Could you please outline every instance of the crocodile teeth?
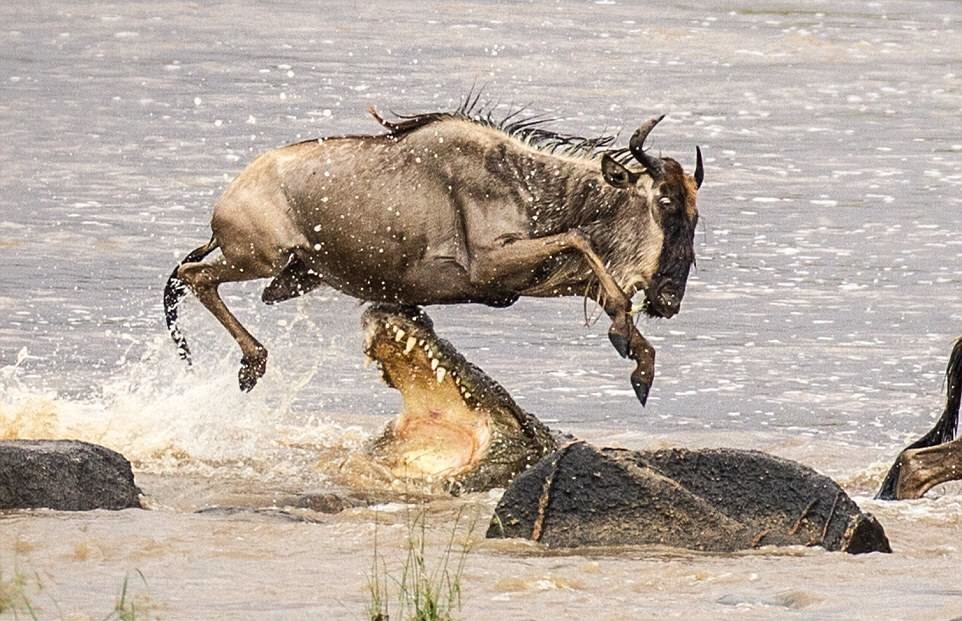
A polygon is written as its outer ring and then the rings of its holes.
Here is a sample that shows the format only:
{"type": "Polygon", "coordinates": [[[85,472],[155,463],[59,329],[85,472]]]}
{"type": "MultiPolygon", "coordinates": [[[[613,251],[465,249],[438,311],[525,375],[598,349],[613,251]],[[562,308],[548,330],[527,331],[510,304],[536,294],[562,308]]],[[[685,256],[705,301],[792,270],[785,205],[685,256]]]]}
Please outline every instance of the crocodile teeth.
{"type": "Polygon", "coordinates": [[[471,393],[466,391],[463,394],[464,399],[467,400],[471,398],[471,393]]]}
{"type": "Polygon", "coordinates": [[[404,354],[409,354],[413,349],[416,343],[416,337],[410,336],[407,340],[404,350],[404,354]]]}
{"type": "Polygon", "coordinates": [[[396,342],[400,342],[404,337],[406,333],[402,330],[400,329],[396,329],[395,340],[396,342]]]}
{"type": "Polygon", "coordinates": [[[445,375],[447,371],[445,367],[439,366],[436,371],[436,379],[439,384],[443,382],[445,375]]]}
{"type": "Polygon", "coordinates": [[[431,357],[431,367],[432,371],[436,370],[437,369],[439,364],[439,360],[435,358],[431,357]]]}

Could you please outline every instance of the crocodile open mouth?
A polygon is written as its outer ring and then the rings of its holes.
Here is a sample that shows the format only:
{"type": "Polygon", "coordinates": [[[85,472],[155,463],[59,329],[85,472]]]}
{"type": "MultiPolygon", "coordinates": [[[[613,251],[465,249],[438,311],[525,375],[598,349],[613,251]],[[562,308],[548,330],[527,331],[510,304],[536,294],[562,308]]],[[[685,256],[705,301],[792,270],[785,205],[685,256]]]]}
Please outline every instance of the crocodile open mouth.
{"type": "Polygon", "coordinates": [[[555,445],[549,433],[538,421],[520,409],[502,387],[463,357],[450,343],[435,334],[432,320],[420,309],[379,303],[368,308],[361,319],[365,338],[364,352],[377,366],[384,381],[401,393],[403,401],[401,413],[372,445],[372,456],[399,477],[456,482],[464,489],[488,488],[504,485],[515,475],[555,445]]]}

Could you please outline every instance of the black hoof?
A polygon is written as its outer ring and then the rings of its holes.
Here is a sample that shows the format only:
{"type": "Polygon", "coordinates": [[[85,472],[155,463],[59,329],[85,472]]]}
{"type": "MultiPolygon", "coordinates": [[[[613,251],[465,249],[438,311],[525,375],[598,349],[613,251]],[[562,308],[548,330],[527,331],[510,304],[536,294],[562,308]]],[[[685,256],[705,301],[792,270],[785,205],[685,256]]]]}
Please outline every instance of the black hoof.
{"type": "Polygon", "coordinates": [[[608,335],[611,343],[622,358],[627,358],[630,352],[629,343],[628,339],[616,332],[609,331],[608,335]]]}
{"type": "Polygon", "coordinates": [[[637,398],[641,405],[645,407],[651,386],[649,384],[632,379],[631,383],[637,398]]]}
{"type": "Polygon", "coordinates": [[[239,386],[241,391],[246,392],[250,392],[256,384],[259,378],[252,370],[249,366],[244,365],[240,369],[238,373],[239,386]]]}
{"type": "Polygon", "coordinates": [[[254,387],[259,379],[265,374],[267,358],[266,355],[255,358],[244,357],[241,361],[241,366],[238,373],[239,386],[241,391],[246,392],[250,392],[254,387]]]}
{"type": "Polygon", "coordinates": [[[189,367],[193,365],[191,351],[185,343],[178,346],[178,355],[186,364],[189,367]]]}

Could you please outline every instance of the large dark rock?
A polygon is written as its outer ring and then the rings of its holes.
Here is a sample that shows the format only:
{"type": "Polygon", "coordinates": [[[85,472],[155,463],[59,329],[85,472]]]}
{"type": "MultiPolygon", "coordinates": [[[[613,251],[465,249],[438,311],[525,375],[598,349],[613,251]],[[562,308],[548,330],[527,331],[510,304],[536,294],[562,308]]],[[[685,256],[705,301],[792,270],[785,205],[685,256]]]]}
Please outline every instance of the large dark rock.
{"type": "Polygon", "coordinates": [[[0,442],[0,509],[48,508],[59,510],[79,510],[140,508],[139,490],[135,484],[130,464],[122,455],[106,448],[85,442],[66,440],[15,440],[0,442]]]}
{"type": "Polygon", "coordinates": [[[891,550],[881,525],[869,514],[864,514],[834,481],[801,464],[759,452],[727,449],[703,450],[676,449],[641,452],[606,448],[602,450],[580,441],[562,448],[519,476],[507,490],[498,505],[487,534],[488,538],[513,537],[531,539],[551,547],[603,546],[633,544],[656,544],[706,551],[734,551],[768,545],[812,545],[855,553],[891,550]]]}

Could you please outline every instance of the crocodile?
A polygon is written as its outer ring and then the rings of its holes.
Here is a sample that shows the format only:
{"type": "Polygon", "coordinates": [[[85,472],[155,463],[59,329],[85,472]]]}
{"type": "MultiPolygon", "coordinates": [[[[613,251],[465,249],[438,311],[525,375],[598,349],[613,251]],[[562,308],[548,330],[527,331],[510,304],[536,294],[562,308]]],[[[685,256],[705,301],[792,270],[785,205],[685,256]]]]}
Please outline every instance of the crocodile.
{"type": "Polygon", "coordinates": [[[366,309],[361,319],[364,336],[364,353],[377,366],[384,382],[401,393],[403,403],[400,414],[368,446],[369,456],[399,479],[424,480],[439,483],[452,493],[483,491],[506,486],[522,471],[557,449],[559,438],[535,417],[519,407],[503,387],[458,352],[453,345],[435,333],[432,321],[421,308],[390,304],[373,304],[366,309]]]}

